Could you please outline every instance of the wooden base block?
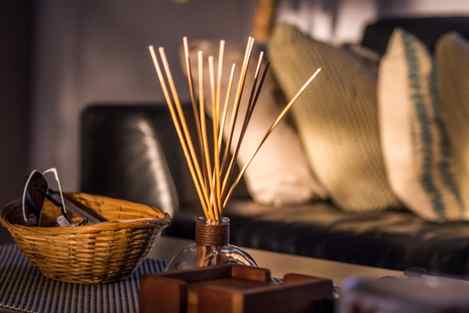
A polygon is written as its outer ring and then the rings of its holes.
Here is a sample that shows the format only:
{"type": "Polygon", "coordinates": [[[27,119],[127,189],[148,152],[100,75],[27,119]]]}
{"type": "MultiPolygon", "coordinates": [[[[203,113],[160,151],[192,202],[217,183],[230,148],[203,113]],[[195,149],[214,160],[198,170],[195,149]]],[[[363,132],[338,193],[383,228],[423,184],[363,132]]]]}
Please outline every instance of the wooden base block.
{"type": "Polygon", "coordinates": [[[210,268],[153,275],[144,277],[141,284],[140,309],[141,313],[207,313],[211,312],[240,313],[268,312],[273,313],[313,313],[317,305],[325,300],[332,301],[333,293],[332,280],[296,274],[286,274],[281,282],[272,281],[270,271],[265,269],[236,265],[225,265],[210,268]]]}

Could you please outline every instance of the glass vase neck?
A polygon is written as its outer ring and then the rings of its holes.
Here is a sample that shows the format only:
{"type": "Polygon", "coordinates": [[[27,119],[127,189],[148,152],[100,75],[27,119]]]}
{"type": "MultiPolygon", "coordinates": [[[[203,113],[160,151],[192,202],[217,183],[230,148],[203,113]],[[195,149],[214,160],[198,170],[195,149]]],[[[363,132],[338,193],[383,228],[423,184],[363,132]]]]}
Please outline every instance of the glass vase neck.
{"type": "Polygon", "coordinates": [[[170,261],[166,269],[167,271],[188,270],[196,269],[211,266],[227,264],[237,264],[251,266],[257,266],[255,260],[246,252],[240,248],[229,243],[230,239],[230,218],[222,217],[218,222],[208,221],[203,217],[197,217],[195,220],[195,236],[196,242],[190,244],[184,248],[176,255],[170,261]]]}
{"type": "Polygon", "coordinates": [[[230,240],[230,219],[226,217],[221,217],[220,221],[216,222],[209,221],[202,217],[196,217],[196,233],[195,239],[197,246],[221,246],[228,245],[230,240]]]}

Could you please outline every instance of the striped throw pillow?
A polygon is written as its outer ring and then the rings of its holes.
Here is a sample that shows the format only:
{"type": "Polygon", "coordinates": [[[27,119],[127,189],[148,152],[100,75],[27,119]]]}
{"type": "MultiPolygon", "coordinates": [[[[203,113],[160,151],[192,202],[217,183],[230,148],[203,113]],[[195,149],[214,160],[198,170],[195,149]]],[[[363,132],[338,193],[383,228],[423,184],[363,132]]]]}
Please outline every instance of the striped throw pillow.
{"type": "Polygon", "coordinates": [[[342,49],[312,39],[291,26],[279,24],[274,31],[269,48],[270,57],[277,79],[288,98],[292,97],[301,85],[317,67],[322,67],[323,71],[293,106],[293,116],[306,149],[310,162],[320,181],[324,185],[333,201],[345,210],[360,211],[381,209],[398,204],[398,200],[392,192],[386,176],[379,134],[376,88],[377,81],[376,72],[354,55],[342,49]]]}
{"type": "Polygon", "coordinates": [[[469,220],[469,110],[469,42],[464,39],[455,33],[450,33],[441,37],[437,43],[436,54],[437,74],[437,83],[439,87],[440,102],[444,105],[441,110],[443,119],[448,131],[449,141],[451,144],[451,153],[449,156],[450,168],[454,174],[455,187],[460,187],[456,191],[460,192],[460,195],[463,206],[448,217],[454,219],[460,218],[465,220],[469,220]]]}
{"type": "Polygon", "coordinates": [[[431,56],[422,43],[412,35],[401,30],[396,30],[392,36],[385,55],[380,65],[378,90],[379,96],[379,113],[383,151],[389,180],[394,191],[407,206],[418,215],[430,220],[440,221],[460,219],[462,210],[461,194],[451,165],[452,155],[451,144],[446,124],[442,117],[441,110],[445,108],[441,101],[436,75],[436,68],[433,64],[431,56]]]}

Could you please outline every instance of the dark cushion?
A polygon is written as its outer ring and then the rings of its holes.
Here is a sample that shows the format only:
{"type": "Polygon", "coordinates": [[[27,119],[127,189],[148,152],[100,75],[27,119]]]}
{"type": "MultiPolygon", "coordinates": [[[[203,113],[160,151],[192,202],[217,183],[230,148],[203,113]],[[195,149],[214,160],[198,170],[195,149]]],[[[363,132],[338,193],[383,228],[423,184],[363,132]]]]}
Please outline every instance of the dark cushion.
{"type": "Polygon", "coordinates": [[[401,28],[411,33],[417,37],[433,52],[437,41],[440,36],[448,32],[453,31],[457,32],[466,38],[469,38],[469,17],[459,16],[453,17],[413,17],[391,18],[382,19],[366,26],[362,39],[362,45],[371,49],[383,56],[390,37],[395,28],[401,28]]]}
{"type": "MultiPolygon", "coordinates": [[[[469,223],[452,223],[436,224],[424,221],[404,209],[397,209],[380,212],[357,213],[345,212],[328,202],[322,201],[296,207],[275,208],[259,205],[246,198],[246,194],[238,194],[226,213],[232,218],[232,242],[237,245],[366,265],[383,267],[402,270],[415,267],[420,267],[435,272],[458,274],[469,273],[469,223]]],[[[154,131],[162,145],[182,203],[182,209],[176,214],[167,234],[192,239],[194,234],[193,223],[194,216],[202,212],[197,204],[184,161],[165,107],[160,105],[140,106],[91,106],[82,114],[82,179],[81,186],[83,191],[125,198],[127,197],[126,188],[131,188],[133,184],[138,184],[143,192],[138,195],[141,199],[130,199],[143,202],[152,194],[157,197],[158,191],[147,187],[145,167],[132,170],[134,177],[125,181],[115,176],[116,171],[125,169],[126,164],[119,163],[119,155],[132,147],[133,143],[125,142],[122,138],[128,130],[126,120],[143,119],[154,131]]],[[[132,139],[137,142],[142,139],[137,136],[132,139]]]]}

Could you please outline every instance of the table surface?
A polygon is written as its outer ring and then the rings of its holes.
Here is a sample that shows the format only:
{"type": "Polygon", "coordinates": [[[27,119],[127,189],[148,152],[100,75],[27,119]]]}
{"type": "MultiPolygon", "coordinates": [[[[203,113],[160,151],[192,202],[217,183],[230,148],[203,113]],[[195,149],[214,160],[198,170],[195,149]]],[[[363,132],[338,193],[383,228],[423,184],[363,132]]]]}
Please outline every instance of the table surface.
{"type": "MultiPolygon", "coordinates": [[[[260,267],[269,268],[274,277],[283,277],[284,274],[294,272],[319,277],[323,277],[332,279],[335,285],[340,287],[345,278],[352,276],[378,278],[385,276],[404,276],[402,272],[372,267],[355,265],[338,262],[298,256],[253,249],[245,249],[256,261],[260,267]]],[[[192,243],[192,241],[162,236],[150,253],[149,257],[160,259],[169,259],[187,245],[192,243]]],[[[14,313],[15,311],[0,309],[0,313],[14,313]]]]}
{"type": "MultiPolygon", "coordinates": [[[[253,249],[245,249],[255,260],[260,267],[266,268],[270,269],[273,277],[283,277],[284,274],[293,272],[312,276],[328,278],[333,280],[336,286],[340,286],[345,278],[353,276],[358,277],[363,277],[378,278],[386,276],[392,276],[396,277],[404,275],[403,272],[372,267],[349,264],[345,263],[279,253],[253,249]]],[[[150,254],[151,258],[169,259],[184,247],[192,242],[191,241],[167,237],[162,237],[150,254]]]]}

